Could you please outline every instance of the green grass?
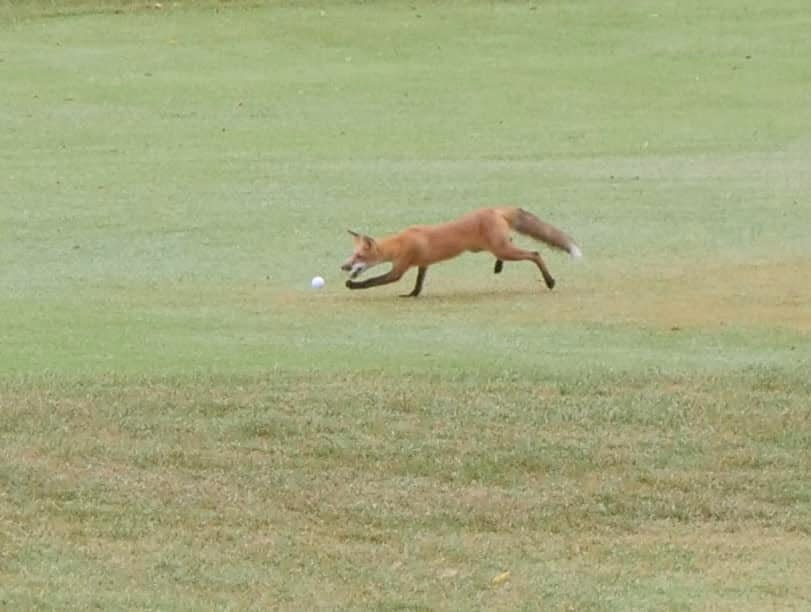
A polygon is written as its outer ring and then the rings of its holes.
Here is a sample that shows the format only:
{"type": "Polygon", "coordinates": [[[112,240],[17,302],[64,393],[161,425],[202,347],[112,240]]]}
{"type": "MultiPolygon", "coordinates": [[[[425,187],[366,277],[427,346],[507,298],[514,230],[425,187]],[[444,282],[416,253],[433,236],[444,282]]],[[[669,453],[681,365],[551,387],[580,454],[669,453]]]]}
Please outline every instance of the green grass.
{"type": "Polygon", "coordinates": [[[811,606],[806,567],[811,566],[811,384],[811,238],[811,110],[808,99],[811,15],[803,1],[723,2],[356,3],[80,2],[0,2],[0,608],[282,609],[799,609],[811,606]],[[575,235],[587,257],[578,264],[550,251],[546,259],[559,284],[549,293],[530,264],[509,264],[495,277],[489,256],[471,255],[431,268],[419,300],[397,299],[414,281],[365,292],[346,292],[338,266],[351,250],[347,227],[379,235],[495,203],[518,203],[575,235]],[[316,273],[328,279],[324,291],[308,288],[316,273]]]}

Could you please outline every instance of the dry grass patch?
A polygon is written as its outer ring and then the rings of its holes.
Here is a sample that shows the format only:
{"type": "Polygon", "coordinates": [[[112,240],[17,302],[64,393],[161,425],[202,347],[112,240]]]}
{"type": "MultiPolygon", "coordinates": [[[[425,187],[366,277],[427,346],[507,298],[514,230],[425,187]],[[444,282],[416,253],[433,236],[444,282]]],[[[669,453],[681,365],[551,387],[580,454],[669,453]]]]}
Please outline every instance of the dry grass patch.
{"type": "MultiPolygon", "coordinates": [[[[5,414],[2,457],[3,575],[25,590],[4,592],[8,602],[32,603],[30,588],[38,581],[92,580],[103,572],[109,584],[129,587],[137,599],[154,589],[165,597],[289,606],[295,604],[454,607],[464,601],[504,610],[542,597],[557,606],[592,607],[610,596],[634,606],[676,601],[682,591],[690,604],[713,605],[751,596],[758,602],[797,602],[807,595],[797,573],[775,571],[778,549],[804,560],[810,550],[801,544],[811,523],[811,500],[804,479],[811,467],[795,436],[808,436],[808,392],[783,375],[761,377],[744,374],[724,379],[685,378],[675,381],[602,379],[538,397],[531,385],[491,379],[474,392],[465,381],[432,385],[417,377],[381,384],[375,375],[323,377],[317,385],[308,375],[280,375],[272,380],[118,382],[38,386],[29,382],[6,385],[0,396],[5,414]],[[753,543],[750,534],[773,534],[777,550],[753,543]],[[720,553],[725,563],[706,571],[720,553]]],[[[84,594],[63,590],[64,601],[122,603],[110,591],[84,594]]]]}

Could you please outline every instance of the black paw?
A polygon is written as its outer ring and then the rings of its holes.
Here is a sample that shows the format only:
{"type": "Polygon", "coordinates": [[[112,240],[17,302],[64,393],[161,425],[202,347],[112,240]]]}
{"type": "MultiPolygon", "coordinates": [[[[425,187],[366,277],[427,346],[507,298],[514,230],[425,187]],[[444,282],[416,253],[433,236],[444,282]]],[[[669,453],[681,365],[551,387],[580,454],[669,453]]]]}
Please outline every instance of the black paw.
{"type": "Polygon", "coordinates": [[[348,279],[345,283],[346,288],[350,289],[354,289],[355,288],[355,284],[353,281],[349,280],[348,279]]]}
{"type": "Polygon", "coordinates": [[[549,289],[553,289],[555,286],[556,282],[554,278],[550,277],[545,279],[546,284],[549,289]]]}
{"type": "Polygon", "coordinates": [[[497,274],[501,273],[503,269],[503,261],[501,260],[496,260],[494,268],[494,273],[497,274]]]}

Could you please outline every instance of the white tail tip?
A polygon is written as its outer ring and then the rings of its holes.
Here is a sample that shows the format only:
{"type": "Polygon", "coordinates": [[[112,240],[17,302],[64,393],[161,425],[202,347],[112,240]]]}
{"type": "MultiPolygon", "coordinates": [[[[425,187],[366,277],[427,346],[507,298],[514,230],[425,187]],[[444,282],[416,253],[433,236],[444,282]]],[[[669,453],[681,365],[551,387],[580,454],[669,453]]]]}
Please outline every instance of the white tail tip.
{"type": "Polygon", "coordinates": [[[581,258],[582,256],[582,252],[578,246],[574,244],[571,244],[569,248],[569,252],[572,257],[577,258],[581,258]]]}

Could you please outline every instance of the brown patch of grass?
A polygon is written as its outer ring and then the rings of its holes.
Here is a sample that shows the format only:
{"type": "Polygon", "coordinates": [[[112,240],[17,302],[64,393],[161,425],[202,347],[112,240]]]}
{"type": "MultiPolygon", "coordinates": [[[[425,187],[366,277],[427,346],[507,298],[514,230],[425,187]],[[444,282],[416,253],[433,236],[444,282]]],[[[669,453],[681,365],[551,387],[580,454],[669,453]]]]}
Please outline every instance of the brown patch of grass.
{"type": "Polygon", "coordinates": [[[806,332],[811,331],[811,284],[803,280],[811,277],[811,260],[800,259],[780,262],[711,264],[689,269],[660,269],[656,275],[619,276],[609,279],[600,292],[591,287],[580,289],[564,302],[545,304],[545,309],[564,319],[639,323],[668,328],[675,332],[682,328],[734,326],[783,328],[806,332]]]}
{"type": "Polygon", "coordinates": [[[350,293],[334,287],[320,294],[298,291],[275,292],[271,297],[274,304],[285,308],[300,307],[343,310],[360,307],[383,308],[396,312],[442,308],[465,307],[478,317],[480,308],[510,307],[505,313],[508,318],[536,321],[541,308],[545,321],[558,320],[618,324],[638,324],[671,330],[730,327],[786,329],[806,333],[811,332],[811,284],[804,280],[811,277],[811,260],[801,258],[781,261],[747,262],[710,262],[685,268],[665,264],[657,267],[654,276],[650,268],[626,270],[605,266],[591,270],[582,278],[563,283],[553,292],[548,292],[528,268],[520,275],[510,275],[495,288],[483,271],[476,285],[451,278],[448,271],[420,297],[418,303],[408,300],[398,300],[395,295],[411,285],[410,276],[397,287],[350,293]]]}
{"type": "Polygon", "coordinates": [[[123,604],[112,592],[83,593],[67,584],[94,584],[99,576],[150,601],[223,602],[291,607],[345,606],[457,608],[473,602],[490,609],[510,609],[541,596],[554,607],[589,609],[610,596],[630,607],[650,607],[685,600],[700,605],[723,604],[749,597],[758,604],[800,602],[806,593],[795,570],[783,575],[774,569],[782,551],[798,562],[811,558],[808,549],[791,541],[804,536],[811,511],[801,483],[810,465],[786,434],[807,427],[807,393],[778,376],[672,380],[606,379],[539,395],[533,383],[491,379],[471,389],[471,381],[433,383],[419,378],[380,381],[376,375],[300,376],[280,373],[271,380],[116,381],[38,386],[28,382],[4,386],[0,394],[5,416],[2,456],[6,495],[0,499],[5,532],[0,577],[23,588],[12,602],[30,602],[34,581],[50,581],[51,595],[70,593],[67,602],[123,604]],[[751,544],[757,534],[774,536],[774,548],[751,544]],[[507,570],[511,575],[494,586],[492,579],[507,570]]]}

